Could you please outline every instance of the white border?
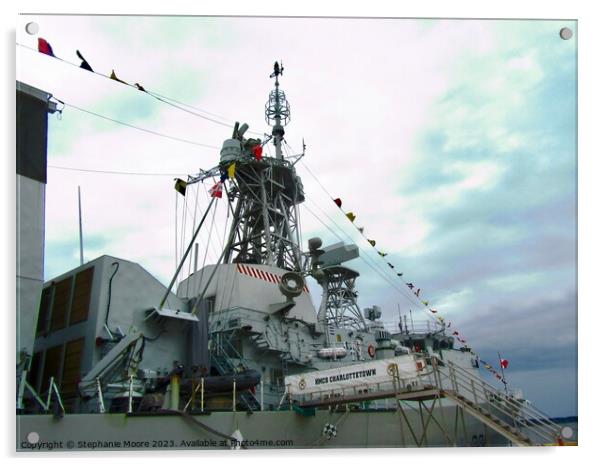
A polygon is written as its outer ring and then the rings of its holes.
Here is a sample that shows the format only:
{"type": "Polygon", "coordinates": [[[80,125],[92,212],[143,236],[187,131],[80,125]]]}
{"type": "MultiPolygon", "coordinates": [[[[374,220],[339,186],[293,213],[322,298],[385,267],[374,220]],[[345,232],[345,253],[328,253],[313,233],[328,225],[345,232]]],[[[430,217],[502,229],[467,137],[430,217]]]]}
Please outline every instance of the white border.
{"type": "Polygon", "coordinates": [[[15,15],[20,12],[152,14],[331,16],[364,16],[482,18],[559,18],[578,20],[579,86],[579,286],[579,448],[536,449],[420,450],[348,450],[276,452],[264,451],[238,453],[234,456],[215,452],[174,453],[166,452],[101,453],[17,455],[51,462],[68,460],[92,462],[123,458],[153,463],[163,463],[171,456],[179,456],[181,461],[230,459],[264,465],[279,462],[302,464],[312,463],[319,459],[338,464],[355,464],[372,462],[375,454],[381,457],[375,461],[424,461],[426,456],[432,461],[466,465],[487,463],[505,465],[518,459],[564,465],[570,457],[578,461],[588,459],[598,439],[594,437],[600,422],[598,408],[602,403],[594,394],[599,382],[599,362],[593,358],[600,351],[592,344],[600,313],[600,307],[595,299],[596,280],[595,265],[600,265],[600,208],[596,200],[602,198],[600,191],[600,114],[602,110],[600,60],[601,26],[594,2],[574,0],[568,1],[524,1],[506,0],[493,3],[473,0],[414,2],[397,2],[348,0],[344,3],[309,0],[294,3],[272,0],[251,3],[240,0],[207,3],[174,0],[153,4],[146,2],[137,4],[108,0],[94,3],[92,11],[89,3],[62,0],[47,1],[23,1],[16,5],[3,3],[2,7],[5,44],[4,103],[2,140],[6,142],[4,162],[2,208],[4,227],[0,229],[3,263],[0,280],[3,303],[5,355],[3,359],[5,418],[1,428],[5,455],[14,458],[14,326],[15,255],[15,228],[14,95],[14,39],[15,15]]]}

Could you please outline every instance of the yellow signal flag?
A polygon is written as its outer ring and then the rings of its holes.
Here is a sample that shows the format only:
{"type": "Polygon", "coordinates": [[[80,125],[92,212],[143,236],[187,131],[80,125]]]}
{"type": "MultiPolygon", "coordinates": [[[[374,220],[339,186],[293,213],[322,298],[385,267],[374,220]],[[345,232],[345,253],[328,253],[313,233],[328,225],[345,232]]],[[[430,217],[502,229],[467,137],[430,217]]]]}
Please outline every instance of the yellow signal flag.
{"type": "Polygon", "coordinates": [[[227,170],[228,176],[230,178],[234,178],[236,169],[236,163],[234,162],[229,166],[227,170]]]}
{"type": "Polygon", "coordinates": [[[346,215],[348,219],[353,223],[356,218],[356,217],[352,212],[348,212],[346,215]]]}
{"type": "Polygon", "coordinates": [[[186,190],[187,184],[183,179],[177,178],[175,184],[175,190],[183,196],[187,195],[186,194],[186,190]]]}
{"type": "Polygon", "coordinates": [[[128,83],[122,80],[117,77],[115,72],[113,69],[110,76],[110,79],[117,81],[124,84],[129,85],[128,83]]]}

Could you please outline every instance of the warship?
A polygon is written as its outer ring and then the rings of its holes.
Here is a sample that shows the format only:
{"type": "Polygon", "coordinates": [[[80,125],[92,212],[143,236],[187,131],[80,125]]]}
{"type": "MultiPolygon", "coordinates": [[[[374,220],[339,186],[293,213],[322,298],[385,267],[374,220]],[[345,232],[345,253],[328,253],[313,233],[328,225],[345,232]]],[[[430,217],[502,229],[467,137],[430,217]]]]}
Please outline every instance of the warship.
{"type": "Polygon", "coordinates": [[[254,139],[248,125],[236,123],[222,145],[217,166],[176,182],[176,190],[185,197],[187,187],[207,181],[213,185],[203,215],[192,227],[190,240],[167,287],[135,261],[104,255],[43,283],[37,315],[26,330],[35,334],[30,351],[20,350],[17,368],[17,451],[79,450],[394,447],[519,446],[562,444],[568,434],[518,393],[496,388],[481,377],[479,360],[468,345],[457,346],[457,340],[440,321],[384,323],[379,305],[360,309],[356,284],[361,275],[348,264],[361,255],[357,244],[343,241],[326,245],[317,236],[302,244],[298,208],[305,200],[304,188],[295,166],[306,154],[293,155],[284,150],[284,129],[290,120],[290,106],[279,82],[284,68],[276,62],[273,71],[274,87],[265,106],[265,118],[272,132],[254,139]],[[229,228],[216,263],[198,265],[198,241],[220,201],[228,206],[229,228]],[[307,280],[313,280],[322,291],[319,307],[312,300],[307,280]],[[191,272],[178,282],[188,263],[191,272]]]}

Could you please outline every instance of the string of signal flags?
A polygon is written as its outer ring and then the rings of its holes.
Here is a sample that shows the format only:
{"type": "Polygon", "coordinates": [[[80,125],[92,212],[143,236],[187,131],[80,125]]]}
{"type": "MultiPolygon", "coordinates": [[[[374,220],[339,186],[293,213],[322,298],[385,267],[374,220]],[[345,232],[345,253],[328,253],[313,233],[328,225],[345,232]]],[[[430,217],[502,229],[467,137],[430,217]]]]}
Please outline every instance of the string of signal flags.
{"type": "MultiPolygon", "coordinates": [[[[111,79],[122,84],[135,88],[140,91],[144,92],[152,97],[168,104],[197,115],[214,122],[227,126],[229,125],[196,113],[191,112],[163,99],[148,91],[139,83],[131,84],[119,78],[116,74],[113,68],[109,76],[96,72],[89,63],[80,51],[76,49],[76,55],[81,61],[80,68],[88,71],[111,79]]],[[[232,163],[227,169],[220,172],[220,178],[209,191],[211,197],[222,198],[223,192],[223,186],[226,180],[234,178],[236,168],[236,164],[232,163]]],[[[43,38],[38,37],[38,52],[63,61],[65,61],[56,56],[50,43],[43,38]]],[[[251,155],[258,161],[262,159],[263,155],[263,143],[257,139],[257,143],[250,148],[251,155]]],[[[188,183],[180,178],[176,178],[174,187],[177,192],[185,196],[188,183]]]]}
{"type": "MultiPolygon", "coordinates": [[[[39,37],[38,40],[38,52],[61,60],[60,58],[56,56],[53,49],[51,45],[48,41],[43,38],[39,37]]],[[[76,55],[81,61],[80,68],[81,68],[90,72],[98,74],[91,66],[79,50],[76,50],[76,55]]],[[[131,84],[119,79],[115,73],[113,69],[109,78],[115,81],[134,87],[143,92],[147,92],[145,88],[139,83],[131,84]]]]}
{"type": "MultiPolygon", "coordinates": [[[[220,169],[220,178],[208,191],[211,197],[221,199],[223,194],[223,190],[226,180],[235,178],[236,168],[236,162],[232,162],[226,169],[220,169]]],[[[251,147],[250,151],[255,160],[260,161],[263,157],[263,147],[261,142],[259,142],[252,147],[251,147]]],[[[180,178],[176,178],[174,187],[177,192],[183,196],[185,196],[188,183],[180,178]]]]}
{"type": "MultiPolygon", "coordinates": [[[[507,368],[509,364],[508,360],[500,358],[500,365],[501,373],[496,370],[493,366],[481,358],[473,349],[468,346],[467,339],[462,335],[458,329],[453,326],[451,321],[445,319],[436,308],[432,307],[428,300],[424,300],[421,294],[421,288],[416,287],[413,283],[407,282],[402,278],[404,274],[397,271],[395,265],[387,261],[387,265],[390,269],[394,270],[396,274],[402,281],[405,286],[411,291],[424,307],[427,312],[439,322],[442,327],[448,329],[456,340],[463,345],[464,349],[470,352],[481,365],[488,371],[493,374],[495,378],[501,382],[506,386],[507,382],[502,371],[507,368]]],[[[351,211],[345,212],[342,207],[343,203],[340,197],[332,200],[345,216],[357,229],[371,247],[375,248],[378,255],[384,259],[389,254],[376,248],[376,241],[365,236],[363,227],[359,227],[355,225],[356,215],[351,211]]]]}
{"type": "MultiPolygon", "coordinates": [[[[431,316],[438,320],[442,327],[449,329],[453,337],[468,351],[473,355],[478,362],[498,380],[506,386],[507,384],[503,371],[508,367],[509,363],[507,359],[500,358],[500,365],[501,373],[496,370],[493,366],[479,356],[474,350],[468,346],[466,338],[462,335],[458,329],[452,326],[452,322],[447,320],[439,314],[439,311],[430,305],[429,301],[420,299],[421,289],[416,287],[413,283],[409,283],[402,279],[405,285],[418,299],[431,316]]],[[[227,169],[220,170],[220,179],[208,190],[211,197],[222,198],[223,187],[226,180],[234,178],[236,170],[236,164],[234,161],[227,169]]],[[[332,200],[351,223],[357,228],[360,233],[373,248],[376,248],[376,241],[372,239],[368,239],[364,234],[364,228],[355,226],[356,215],[352,212],[345,212],[342,208],[342,201],[339,197],[332,200]]],[[[175,184],[175,190],[185,197],[187,183],[183,180],[178,178],[175,184]]],[[[250,150],[256,160],[261,160],[262,156],[262,145],[257,145],[250,150]]],[[[387,265],[394,270],[398,277],[403,277],[403,272],[397,272],[394,264],[387,262],[387,265]]],[[[377,249],[377,253],[383,258],[389,254],[377,249]]]]}
{"type": "MultiPolygon", "coordinates": [[[[214,116],[223,120],[227,120],[227,118],[219,116],[178,101],[172,98],[164,96],[146,89],[143,85],[137,82],[132,84],[118,77],[114,69],[112,68],[110,76],[94,70],[88,61],[83,55],[80,50],[76,50],[76,54],[80,61],[79,68],[130,87],[134,88],[148,95],[158,101],[185,112],[222,126],[230,128],[231,124],[197,112],[202,112],[214,116]]],[[[78,65],[62,58],[56,55],[50,43],[44,38],[38,37],[38,41],[37,50],[38,52],[56,59],[64,63],[77,67],[78,65]]],[[[16,44],[34,50],[33,48],[20,44],[16,44]]],[[[258,135],[260,134],[249,130],[249,132],[258,135]]]]}
{"type": "MultiPolygon", "coordinates": [[[[480,363],[500,381],[505,385],[507,384],[502,371],[508,367],[509,361],[500,357],[501,374],[490,364],[481,358],[472,348],[468,347],[467,340],[452,324],[439,314],[438,310],[430,306],[429,301],[421,299],[421,288],[417,288],[413,283],[409,283],[402,279],[404,283],[408,288],[420,301],[424,307],[444,328],[448,328],[457,341],[463,345],[480,363]]],[[[79,67],[87,71],[107,77],[117,82],[134,88],[149,95],[154,98],[163,102],[219,124],[229,127],[229,124],[221,122],[180,107],[171,102],[167,101],[148,91],[139,83],[130,84],[117,76],[113,68],[109,77],[96,72],[80,51],[76,49],[76,54],[81,62],[79,67]]],[[[222,198],[224,184],[226,180],[235,178],[236,164],[232,163],[228,168],[220,172],[220,179],[210,188],[209,193],[211,197],[222,198]]],[[[65,61],[56,56],[50,43],[39,36],[38,41],[38,52],[65,61]]],[[[334,202],[353,225],[357,216],[352,212],[344,212],[342,208],[342,202],[341,198],[335,198],[334,202]]],[[[187,182],[177,177],[174,189],[184,197],[186,193],[187,182]]],[[[256,160],[261,160],[262,156],[263,144],[259,142],[249,150],[256,160]]],[[[376,240],[368,239],[364,234],[364,228],[355,226],[372,247],[376,249],[376,240]]],[[[403,272],[397,272],[392,262],[387,262],[388,267],[394,270],[399,278],[403,277],[403,272]]],[[[378,255],[384,258],[389,254],[377,249],[378,255]]]]}

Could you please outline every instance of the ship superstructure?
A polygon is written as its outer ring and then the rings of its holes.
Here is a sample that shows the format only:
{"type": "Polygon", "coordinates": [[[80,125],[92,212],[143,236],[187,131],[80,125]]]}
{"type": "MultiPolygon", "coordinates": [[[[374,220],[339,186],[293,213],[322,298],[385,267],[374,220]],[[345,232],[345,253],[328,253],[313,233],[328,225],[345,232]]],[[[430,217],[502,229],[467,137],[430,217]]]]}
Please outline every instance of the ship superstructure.
{"type": "MultiPolygon", "coordinates": [[[[467,347],[457,348],[443,326],[436,323],[417,329],[383,323],[381,307],[373,305],[361,311],[355,286],[361,275],[348,264],[361,254],[357,245],[341,243],[323,245],[320,238],[310,238],[305,246],[300,241],[299,206],[305,199],[303,184],[294,166],[306,153],[285,157],[282,148],[286,126],[290,120],[290,106],[280,86],[283,65],[276,63],[271,77],[276,81],[264,110],[272,133],[261,138],[247,137],[249,126],[237,122],[220,150],[219,164],[183,181],[184,187],[212,179],[211,200],[199,222],[193,226],[193,235],[170,284],[166,287],[135,262],[105,255],[45,283],[37,322],[34,351],[19,392],[18,407],[22,413],[45,413],[54,407],[59,415],[84,414],[109,438],[113,435],[102,429],[107,415],[211,414],[218,426],[241,410],[269,417],[270,428],[263,417],[243,421],[247,435],[259,425],[268,433],[287,423],[297,426],[289,432],[299,446],[312,446],[301,422],[290,420],[293,415],[306,416],[310,410],[325,408],[329,414],[312,412],[319,420],[341,408],[358,416],[377,416],[380,430],[389,431],[391,422],[401,422],[413,435],[398,436],[395,446],[424,445],[429,438],[439,444],[474,444],[474,437],[488,444],[531,442],[516,423],[523,404],[515,397],[484,386],[479,377],[479,363],[467,347]],[[228,202],[231,224],[217,263],[200,267],[176,285],[176,279],[190,255],[195,240],[217,199],[228,202]],[[391,385],[364,383],[360,391],[354,384],[351,392],[334,390],[295,397],[307,385],[302,374],[311,374],[315,380],[337,381],[344,377],[361,380],[380,361],[386,361],[384,377],[391,377],[391,385]],[[315,280],[323,293],[317,309],[311,298],[308,280],[315,280]],[[425,416],[436,421],[441,432],[428,434],[425,416]],[[489,416],[499,420],[499,425],[478,411],[481,405],[492,406],[489,416]],[[457,431],[461,411],[472,415],[472,422],[462,417],[463,433],[457,431]],[[413,372],[405,382],[398,372],[402,366],[413,372]],[[456,425],[455,440],[447,431],[454,418],[456,425]],[[274,156],[266,155],[268,143],[274,146],[274,156]],[[417,412],[407,415],[402,403],[417,412]],[[413,433],[422,424],[422,436],[413,433]],[[297,393],[292,389],[290,380],[295,380],[297,393]]],[[[372,439],[364,446],[388,446],[372,439]]]]}

